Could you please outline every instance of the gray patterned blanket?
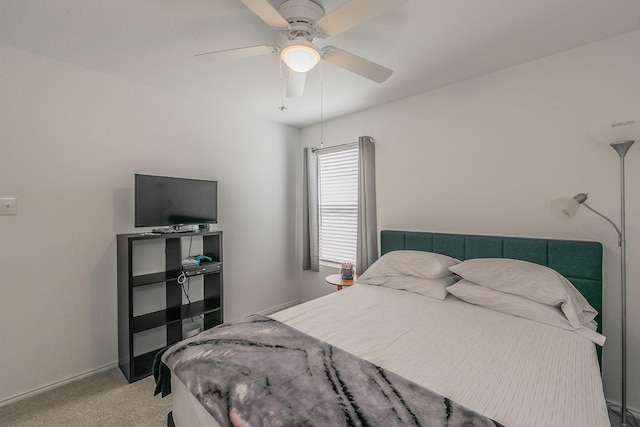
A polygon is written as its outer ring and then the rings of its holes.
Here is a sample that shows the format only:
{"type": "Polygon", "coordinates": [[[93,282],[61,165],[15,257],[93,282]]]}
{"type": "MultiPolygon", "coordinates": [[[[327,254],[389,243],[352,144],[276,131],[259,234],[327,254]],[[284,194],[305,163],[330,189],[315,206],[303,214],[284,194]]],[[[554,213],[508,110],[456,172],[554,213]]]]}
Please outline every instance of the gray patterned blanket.
{"type": "Polygon", "coordinates": [[[435,426],[499,426],[501,425],[456,403],[395,374],[270,318],[256,315],[211,329],[167,349],[161,357],[162,363],[176,375],[221,426],[435,426]]]}

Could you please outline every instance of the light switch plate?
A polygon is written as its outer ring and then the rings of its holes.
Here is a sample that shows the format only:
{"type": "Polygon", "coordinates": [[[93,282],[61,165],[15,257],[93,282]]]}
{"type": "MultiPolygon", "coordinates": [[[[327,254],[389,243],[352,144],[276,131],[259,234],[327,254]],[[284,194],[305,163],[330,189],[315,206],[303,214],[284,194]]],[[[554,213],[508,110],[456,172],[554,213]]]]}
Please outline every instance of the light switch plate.
{"type": "Polygon", "coordinates": [[[0,198],[0,215],[17,215],[17,199],[15,198],[0,198]]]}

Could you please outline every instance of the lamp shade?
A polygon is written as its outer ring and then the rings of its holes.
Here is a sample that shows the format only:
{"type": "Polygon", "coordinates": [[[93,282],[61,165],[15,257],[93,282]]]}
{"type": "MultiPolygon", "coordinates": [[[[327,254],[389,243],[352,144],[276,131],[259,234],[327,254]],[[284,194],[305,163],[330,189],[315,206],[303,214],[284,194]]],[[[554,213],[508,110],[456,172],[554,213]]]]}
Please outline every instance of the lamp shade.
{"type": "MultiPolygon", "coordinates": [[[[580,204],[582,204],[586,201],[588,197],[588,193],[577,193],[574,197],[570,198],[568,197],[558,198],[551,201],[551,207],[554,212],[559,216],[563,218],[570,218],[574,216],[577,212],[580,204]]],[[[589,206],[585,204],[590,210],[592,210],[589,206]]],[[[599,213],[594,211],[596,213],[601,216],[603,216],[599,213]]]]}
{"type": "Polygon", "coordinates": [[[310,71],[321,59],[320,54],[316,48],[310,44],[295,43],[297,44],[292,44],[282,49],[280,56],[282,60],[291,70],[302,73],[310,71]]]}
{"type": "Polygon", "coordinates": [[[571,197],[561,197],[563,198],[558,198],[551,201],[551,207],[553,212],[559,216],[566,219],[574,216],[577,212],[579,208],[579,204],[578,201],[571,197]]]}

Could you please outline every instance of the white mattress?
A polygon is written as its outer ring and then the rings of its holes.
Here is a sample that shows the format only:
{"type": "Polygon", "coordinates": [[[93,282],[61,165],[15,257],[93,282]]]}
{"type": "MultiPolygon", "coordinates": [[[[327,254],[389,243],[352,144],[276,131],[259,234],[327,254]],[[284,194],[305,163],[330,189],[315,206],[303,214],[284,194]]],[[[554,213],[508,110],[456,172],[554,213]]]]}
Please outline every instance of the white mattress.
{"type": "MultiPolygon", "coordinates": [[[[610,426],[594,343],[576,333],[500,313],[465,303],[450,295],[442,301],[403,291],[374,286],[355,285],[342,291],[288,309],[270,316],[276,319],[396,373],[510,427],[540,426],[589,427],[610,426]]],[[[177,426],[216,426],[215,421],[176,378],[172,375],[173,414],[177,426]]]]}

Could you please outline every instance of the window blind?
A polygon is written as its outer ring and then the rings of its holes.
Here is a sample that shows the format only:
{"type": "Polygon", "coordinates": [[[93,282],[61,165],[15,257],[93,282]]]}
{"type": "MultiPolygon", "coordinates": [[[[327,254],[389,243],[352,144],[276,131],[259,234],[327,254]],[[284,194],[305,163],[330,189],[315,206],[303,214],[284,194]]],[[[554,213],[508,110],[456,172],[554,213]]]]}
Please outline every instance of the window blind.
{"type": "Polygon", "coordinates": [[[357,211],[358,189],[358,147],[318,155],[319,189],[319,256],[321,262],[333,264],[347,262],[355,263],[357,246],[357,211]]]}

